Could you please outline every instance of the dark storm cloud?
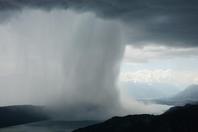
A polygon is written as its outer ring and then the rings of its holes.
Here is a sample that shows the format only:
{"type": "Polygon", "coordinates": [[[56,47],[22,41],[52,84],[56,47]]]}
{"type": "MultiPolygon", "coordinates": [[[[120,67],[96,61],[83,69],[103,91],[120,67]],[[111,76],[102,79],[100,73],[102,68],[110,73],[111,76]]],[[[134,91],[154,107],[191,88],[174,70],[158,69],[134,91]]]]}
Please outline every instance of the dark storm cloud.
{"type": "MultiPolygon", "coordinates": [[[[115,18],[120,20],[127,24],[126,30],[127,42],[125,43],[134,44],[144,44],[144,45],[149,43],[164,44],[171,46],[198,46],[198,2],[195,0],[188,1],[184,0],[121,0],[0,0],[0,10],[6,12],[4,11],[14,10],[12,11],[20,10],[24,7],[39,8],[45,9],[47,10],[57,8],[63,8],[65,9],[70,8],[74,8],[80,11],[94,11],[96,14],[105,18],[115,18]]],[[[5,16],[2,18],[3,20],[5,16]]]]}

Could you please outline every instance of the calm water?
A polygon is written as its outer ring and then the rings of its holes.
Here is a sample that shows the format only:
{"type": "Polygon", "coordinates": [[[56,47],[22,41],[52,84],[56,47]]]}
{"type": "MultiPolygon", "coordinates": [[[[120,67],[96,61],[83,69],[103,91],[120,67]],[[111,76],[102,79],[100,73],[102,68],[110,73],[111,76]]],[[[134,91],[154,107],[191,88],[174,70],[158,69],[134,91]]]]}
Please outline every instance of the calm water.
{"type": "Polygon", "coordinates": [[[98,121],[44,121],[42,122],[32,123],[21,125],[10,127],[0,129],[0,132],[70,132],[75,129],[82,127],[89,126],[87,125],[92,125],[96,123],[98,123],[98,121]]]}

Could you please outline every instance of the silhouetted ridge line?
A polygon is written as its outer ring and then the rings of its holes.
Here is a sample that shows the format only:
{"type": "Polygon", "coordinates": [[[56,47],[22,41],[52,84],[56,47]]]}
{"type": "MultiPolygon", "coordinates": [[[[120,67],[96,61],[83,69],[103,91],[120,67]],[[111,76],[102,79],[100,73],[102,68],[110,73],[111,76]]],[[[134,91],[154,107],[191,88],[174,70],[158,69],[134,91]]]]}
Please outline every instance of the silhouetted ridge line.
{"type": "Polygon", "coordinates": [[[198,105],[187,105],[183,106],[175,107],[171,108],[163,114],[159,115],[149,115],[145,114],[139,115],[131,115],[123,117],[114,117],[102,123],[75,130],[74,132],[198,132],[198,124],[197,126],[198,118],[198,105]]]}

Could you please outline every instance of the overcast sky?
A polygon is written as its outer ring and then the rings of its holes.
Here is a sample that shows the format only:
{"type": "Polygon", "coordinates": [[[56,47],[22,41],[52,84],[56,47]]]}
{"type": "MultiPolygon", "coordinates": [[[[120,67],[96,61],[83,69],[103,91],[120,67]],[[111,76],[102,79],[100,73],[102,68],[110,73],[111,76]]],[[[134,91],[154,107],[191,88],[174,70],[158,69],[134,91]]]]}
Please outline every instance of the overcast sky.
{"type": "Polygon", "coordinates": [[[131,46],[127,46],[125,50],[124,60],[123,60],[121,77],[121,81],[130,81],[134,82],[151,83],[167,83],[180,86],[182,88],[184,88],[189,85],[198,83],[198,72],[197,68],[198,64],[198,49],[196,48],[175,48],[160,46],[146,46],[143,48],[136,48],[131,46]]]}

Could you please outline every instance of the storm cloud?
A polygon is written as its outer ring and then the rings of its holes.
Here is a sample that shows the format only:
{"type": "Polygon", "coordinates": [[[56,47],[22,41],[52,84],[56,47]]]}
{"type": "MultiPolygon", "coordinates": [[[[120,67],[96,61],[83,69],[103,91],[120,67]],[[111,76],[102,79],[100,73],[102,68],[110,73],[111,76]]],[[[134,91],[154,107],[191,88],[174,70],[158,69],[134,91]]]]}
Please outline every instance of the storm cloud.
{"type": "Polygon", "coordinates": [[[33,0],[0,0],[0,8],[1,12],[6,12],[6,14],[1,14],[1,20],[5,20],[7,16],[12,16],[11,12],[21,11],[24,8],[38,8],[46,10],[50,10],[59,8],[66,9],[70,8],[75,9],[81,12],[88,11],[95,12],[98,16],[109,19],[117,19],[123,22],[125,26],[126,44],[138,45],[161,44],[171,46],[182,46],[186,47],[191,46],[197,46],[198,38],[198,25],[197,27],[198,19],[198,2],[195,0],[188,1],[182,0],[125,0],[57,0],[41,0],[37,1],[33,0]]]}

